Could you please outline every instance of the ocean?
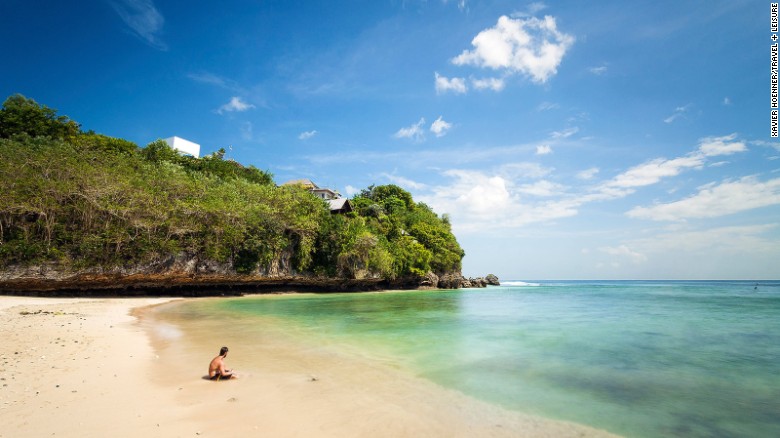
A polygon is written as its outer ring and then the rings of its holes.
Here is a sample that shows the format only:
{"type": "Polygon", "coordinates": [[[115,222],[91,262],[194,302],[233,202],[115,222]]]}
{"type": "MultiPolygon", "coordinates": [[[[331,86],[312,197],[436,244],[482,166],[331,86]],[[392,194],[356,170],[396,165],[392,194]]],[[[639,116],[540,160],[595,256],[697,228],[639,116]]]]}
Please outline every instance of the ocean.
{"type": "Polygon", "coordinates": [[[189,301],[162,308],[158,315],[169,322],[171,331],[197,325],[204,333],[230,332],[231,344],[247,346],[272,338],[289,337],[383,363],[492,404],[527,413],[584,424],[629,437],[780,437],[780,281],[506,281],[500,286],[476,289],[340,294],[297,294],[189,301]]]}

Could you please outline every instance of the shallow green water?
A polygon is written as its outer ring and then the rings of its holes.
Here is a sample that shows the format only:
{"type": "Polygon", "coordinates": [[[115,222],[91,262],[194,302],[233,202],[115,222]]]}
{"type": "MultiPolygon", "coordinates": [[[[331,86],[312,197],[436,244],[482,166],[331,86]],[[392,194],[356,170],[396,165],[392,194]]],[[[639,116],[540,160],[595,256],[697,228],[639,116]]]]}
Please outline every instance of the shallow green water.
{"type": "Polygon", "coordinates": [[[357,294],[292,295],[221,300],[183,304],[192,317],[213,324],[222,321],[242,330],[251,330],[253,318],[275,319],[281,328],[311,340],[355,352],[396,365],[445,386],[511,409],[587,424],[627,436],[648,437],[673,436],[696,437],[780,437],[780,283],[726,282],[569,282],[509,283],[505,286],[470,290],[357,294]]]}

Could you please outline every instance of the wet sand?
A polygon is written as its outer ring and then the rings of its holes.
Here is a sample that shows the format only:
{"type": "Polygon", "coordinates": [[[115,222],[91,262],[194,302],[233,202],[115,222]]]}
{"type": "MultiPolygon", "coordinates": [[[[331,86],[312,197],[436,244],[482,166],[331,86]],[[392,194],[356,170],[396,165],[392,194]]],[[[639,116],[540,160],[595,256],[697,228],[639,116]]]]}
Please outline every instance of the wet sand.
{"type": "Polygon", "coordinates": [[[83,436],[135,437],[140,435],[166,437],[228,436],[307,437],[605,437],[613,435],[581,425],[529,416],[484,403],[405,373],[390,365],[355,354],[296,342],[276,336],[261,337],[250,345],[233,344],[226,362],[240,373],[240,379],[217,383],[204,379],[208,362],[217,353],[219,334],[188,342],[181,332],[199,328],[167,324],[147,309],[131,315],[132,310],[169,301],[165,299],[53,299],[0,297],[0,316],[3,320],[0,341],[0,437],[83,436]],[[247,356],[264,360],[247,362],[247,356]]]}

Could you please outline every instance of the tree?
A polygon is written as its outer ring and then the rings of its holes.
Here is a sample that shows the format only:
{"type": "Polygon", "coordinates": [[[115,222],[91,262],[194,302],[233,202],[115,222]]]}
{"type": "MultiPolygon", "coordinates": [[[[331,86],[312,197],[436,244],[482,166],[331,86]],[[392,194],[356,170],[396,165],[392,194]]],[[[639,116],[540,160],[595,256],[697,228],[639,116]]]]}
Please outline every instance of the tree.
{"type": "Polygon", "coordinates": [[[178,163],[180,157],[179,153],[171,147],[163,140],[159,139],[150,143],[142,150],[142,154],[146,160],[155,163],[167,162],[178,163]]]}
{"type": "Polygon", "coordinates": [[[7,99],[0,110],[0,138],[9,138],[14,135],[26,134],[32,137],[47,136],[58,139],[71,140],[75,139],[80,132],[80,125],[66,116],[57,116],[57,110],[44,105],[40,105],[35,101],[17,93],[7,99]]]}

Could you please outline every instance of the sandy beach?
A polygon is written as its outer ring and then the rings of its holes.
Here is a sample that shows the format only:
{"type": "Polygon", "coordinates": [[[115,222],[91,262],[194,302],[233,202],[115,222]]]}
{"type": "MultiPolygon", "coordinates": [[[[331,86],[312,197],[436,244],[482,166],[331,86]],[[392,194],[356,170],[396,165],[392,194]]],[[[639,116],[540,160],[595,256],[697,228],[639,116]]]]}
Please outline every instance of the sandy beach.
{"type": "Polygon", "coordinates": [[[581,425],[529,416],[484,403],[382,364],[346,354],[274,342],[262,342],[255,353],[267,358],[261,369],[245,370],[240,369],[240,346],[232,347],[227,363],[244,372],[239,380],[216,383],[203,379],[208,361],[217,353],[213,340],[204,341],[202,354],[176,350],[154,333],[161,328],[136,310],[170,301],[170,299],[52,299],[17,297],[0,297],[2,324],[0,360],[0,437],[87,436],[135,437],[141,435],[167,437],[224,436],[309,437],[475,437],[605,437],[613,435],[581,425]]]}

